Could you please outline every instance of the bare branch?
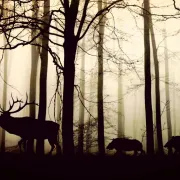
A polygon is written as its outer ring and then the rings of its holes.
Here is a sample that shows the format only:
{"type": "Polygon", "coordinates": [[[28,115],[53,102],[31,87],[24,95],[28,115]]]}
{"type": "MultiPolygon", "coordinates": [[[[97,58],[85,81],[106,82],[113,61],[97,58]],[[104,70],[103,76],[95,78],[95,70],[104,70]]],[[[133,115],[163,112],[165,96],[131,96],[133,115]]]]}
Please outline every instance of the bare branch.
{"type": "Polygon", "coordinates": [[[180,7],[179,9],[176,5],[176,1],[174,0],[173,0],[173,4],[175,9],[179,11],[180,11],[180,7]]]}
{"type": "Polygon", "coordinates": [[[80,36],[80,32],[81,34],[82,29],[86,16],[87,8],[90,0],[85,0],[83,11],[83,12],[80,23],[78,30],[77,35],[76,35],[78,39],[80,36]]]}
{"type": "Polygon", "coordinates": [[[79,37],[79,40],[83,38],[92,24],[95,20],[95,19],[101,15],[105,12],[108,11],[115,5],[119,2],[122,2],[124,0],[117,0],[113,2],[109,5],[103,9],[96,13],[96,14],[89,23],[83,34],[79,37]]]}

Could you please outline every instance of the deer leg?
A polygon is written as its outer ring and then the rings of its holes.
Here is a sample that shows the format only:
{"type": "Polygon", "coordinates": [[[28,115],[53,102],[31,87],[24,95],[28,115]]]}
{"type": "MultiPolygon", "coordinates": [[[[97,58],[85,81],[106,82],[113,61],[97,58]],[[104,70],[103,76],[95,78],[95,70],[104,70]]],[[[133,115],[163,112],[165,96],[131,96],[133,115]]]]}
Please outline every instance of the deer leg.
{"type": "Polygon", "coordinates": [[[57,141],[56,146],[57,151],[56,152],[61,155],[62,153],[61,147],[57,141]]]}
{"type": "Polygon", "coordinates": [[[145,154],[145,151],[143,149],[140,151],[142,156],[143,155],[145,154]]]}
{"type": "Polygon", "coordinates": [[[178,153],[177,149],[175,149],[174,155],[177,155],[178,153]]]}
{"type": "Polygon", "coordinates": [[[23,142],[23,148],[26,153],[27,147],[26,149],[27,146],[26,145],[28,140],[24,139],[23,142]]]}
{"type": "Polygon", "coordinates": [[[51,139],[48,139],[50,146],[51,144],[51,149],[49,153],[47,154],[51,155],[55,147],[56,143],[53,143],[55,142],[51,139]]]}
{"type": "Polygon", "coordinates": [[[137,156],[137,150],[134,150],[134,156],[137,156]]]}
{"type": "Polygon", "coordinates": [[[24,141],[22,138],[18,143],[18,144],[20,151],[21,153],[22,151],[21,146],[24,141]]]}

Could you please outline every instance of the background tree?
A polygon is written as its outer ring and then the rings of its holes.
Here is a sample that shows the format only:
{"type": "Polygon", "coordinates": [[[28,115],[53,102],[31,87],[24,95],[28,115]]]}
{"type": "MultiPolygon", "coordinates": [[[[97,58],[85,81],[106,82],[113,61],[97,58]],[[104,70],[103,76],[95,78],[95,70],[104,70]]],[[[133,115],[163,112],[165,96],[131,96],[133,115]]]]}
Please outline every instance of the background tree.
{"type": "MultiPolygon", "coordinates": [[[[177,119],[175,118],[177,118],[176,113],[176,98],[177,94],[176,96],[176,90],[174,85],[173,92],[173,111],[174,125],[174,136],[176,136],[176,130],[177,122],[176,124],[177,119]]],[[[175,84],[175,76],[173,73],[173,80],[175,84]]]]}
{"type": "MultiPolygon", "coordinates": [[[[42,35],[42,48],[40,56],[41,61],[40,68],[40,82],[39,101],[39,107],[38,120],[41,121],[45,121],[46,117],[46,107],[47,101],[46,103],[47,93],[47,76],[48,58],[48,51],[49,35],[49,31],[50,13],[50,0],[45,0],[44,3],[44,25],[42,35]]],[[[43,154],[44,152],[44,140],[42,139],[38,139],[37,142],[36,150],[38,154],[43,154]]]]}
{"type": "MultiPolygon", "coordinates": [[[[2,107],[4,109],[6,109],[7,95],[7,91],[8,75],[8,51],[4,51],[3,53],[4,67],[4,71],[3,76],[4,74],[3,80],[4,78],[3,87],[3,94],[2,92],[3,96],[2,107]]],[[[1,128],[1,149],[0,147],[1,152],[5,152],[5,142],[6,136],[5,138],[6,133],[4,129],[1,128]]],[[[8,16],[8,12],[9,11],[5,10],[7,7],[7,5],[3,0],[2,4],[2,8],[3,6],[4,10],[2,12],[3,16],[6,17],[8,16]]],[[[7,42],[6,38],[7,37],[3,36],[4,45],[6,46],[7,42]]]]}
{"type": "Polygon", "coordinates": [[[145,82],[145,104],[146,120],[147,146],[147,153],[150,155],[154,154],[154,146],[153,129],[153,125],[152,110],[151,91],[151,81],[150,62],[150,41],[149,30],[150,20],[149,15],[150,17],[149,9],[150,11],[149,4],[149,0],[144,0],[144,8],[143,12],[144,20],[144,51],[145,49],[144,56],[144,64],[145,82]]]}
{"type": "Polygon", "coordinates": [[[118,82],[118,136],[119,138],[124,136],[125,134],[125,123],[124,110],[124,106],[123,91],[123,86],[122,71],[122,65],[120,61],[119,66],[118,82]]]}
{"type": "MultiPolygon", "coordinates": [[[[60,70],[57,66],[56,68],[56,73],[57,81],[56,86],[55,99],[56,105],[55,103],[56,109],[56,114],[57,122],[60,126],[60,130],[58,136],[58,142],[60,143],[62,140],[61,134],[62,132],[61,126],[62,120],[62,83],[61,83],[63,79],[62,77],[62,73],[61,68],[60,70]]],[[[56,46],[56,54],[59,55],[60,51],[59,46],[56,46]]],[[[60,149],[58,147],[57,149],[57,153],[62,153],[60,149]]],[[[56,43],[59,44],[58,39],[58,35],[56,38],[56,43]]],[[[56,26],[58,29],[58,24],[56,20],[55,24],[56,22],[56,26]]]]}
{"type": "Polygon", "coordinates": [[[137,98],[137,94],[135,90],[135,94],[134,97],[135,95],[134,106],[134,110],[133,123],[133,136],[136,140],[137,132],[136,124],[137,122],[137,111],[136,113],[137,109],[136,107],[137,105],[137,101],[138,103],[137,98]]]}
{"type": "MultiPolygon", "coordinates": [[[[37,72],[37,68],[39,56],[39,53],[36,46],[32,45],[31,48],[31,66],[30,83],[30,102],[34,102],[32,101],[36,100],[36,86],[37,72]]],[[[32,19],[33,18],[37,19],[38,17],[38,9],[39,11],[38,1],[34,0],[32,1],[32,5],[34,10],[32,15],[32,19]]],[[[30,153],[32,153],[34,148],[34,140],[29,140],[27,143],[27,151],[30,153]]],[[[36,116],[36,107],[34,106],[29,106],[30,117],[34,118],[35,120],[36,116]]],[[[32,29],[31,32],[32,40],[37,34],[36,29],[32,29]]]]}
{"type": "Polygon", "coordinates": [[[157,136],[158,152],[161,154],[163,154],[163,144],[162,135],[161,118],[161,114],[160,97],[160,86],[159,81],[160,83],[159,76],[159,64],[157,52],[155,36],[154,31],[153,25],[152,18],[153,17],[149,16],[150,22],[150,28],[152,44],[153,52],[154,63],[155,73],[155,93],[156,101],[155,99],[156,111],[156,120],[157,136]]]}
{"type": "MultiPolygon", "coordinates": [[[[99,152],[102,156],[105,152],[105,148],[104,135],[104,117],[103,100],[103,48],[104,38],[105,18],[105,14],[101,14],[99,17],[99,32],[98,51],[98,98],[97,96],[98,102],[98,142],[99,152]]],[[[103,7],[103,5],[102,0],[101,0],[99,1],[98,2],[98,11],[102,11],[103,7]]]]}
{"type": "Polygon", "coordinates": [[[163,30],[164,34],[164,48],[165,64],[165,85],[166,101],[167,102],[166,109],[166,116],[167,120],[168,136],[168,140],[170,140],[172,136],[172,131],[171,118],[170,103],[171,105],[170,101],[169,88],[169,63],[168,59],[167,44],[167,40],[166,29],[163,30]]]}
{"type": "MultiPolygon", "coordinates": [[[[94,74],[93,69],[90,73],[90,81],[89,94],[90,92],[89,101],[89,109],[88,109],[91,114],[88,115],[87,127],[86,136],[86,152],[89,152],[87,153],[91,152],[92,138],[92,132],[93,126],[92,128],[93,120],[92,122],[93,117],[92,119],[92,113],[94,116],[94,112],[96,108],[96,106],[94,102],[93,103],[94,97],[94,91],[96,91],[97,87],[96,89],[97,83],[94,82],[94,80],[96,79],[95,72],[94,74]]],[[[92,60],[91,62],[91,68],[92,66],[92,60]]]]}
{"type": "MultiPolygon", "coordinates": [[[[80,89],[81,91],[80,95],[79,99],[80,97],[79,113],[79,117],[78,134],[78,153],[83,154],[84,135],[84,117],[85,119],[84,112],[84,104],[85,100],[84,102],[85,92],[85,53],[83,50],[81,60],[80,78],[80,89]]],[[[83,38],[82,43],[82,47],[84,50],[85,46],[85,38],[83,38]]]]}

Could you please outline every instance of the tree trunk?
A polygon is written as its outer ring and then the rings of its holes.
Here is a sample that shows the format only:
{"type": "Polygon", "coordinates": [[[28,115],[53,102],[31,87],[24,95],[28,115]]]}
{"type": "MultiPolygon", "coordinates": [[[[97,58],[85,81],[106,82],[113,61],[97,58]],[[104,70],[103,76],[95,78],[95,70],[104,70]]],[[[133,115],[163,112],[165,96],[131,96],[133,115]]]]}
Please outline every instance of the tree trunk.
{"type": "Polygon", "coordinates": [[[122,79],[122,75],[121,73],[122,67],[121,63],[119,66],[118,82],[118,138],[123,137],[124,137],[125,133],[124,131],[125,129],[125,125],[124,110],[124,105],[123,92],[123,88],[122,83],[123,85],[122,79]]]}
{"type": "Polygon", "coordinates": [[[78,13],[79,1],[75,2],[76,1],[72,1],[70,6],[67,10],[66,8],[65,16],[66,16],[65,20],[64,41],[64,46],[63,44],[64,50],[64,81],[63,100],[62,131],[63,149],[63,153],[65,156],[70,155],[74,155],[74,151],[73,132],[73,110],[74,88],[75,68],[75,64],[74,64],[77,46],[78,39],[79,38],[74,35],[74,31],[77,14],[78,13]]]}
{"type": "MultiPolygon", "coordinates": [[[[32,45],[31,48],[31,67],[30,84],[30,102],[35,101],[36,99],[36,86],[37,70],[37,66],[38,62],[39,54],[36,47],[32,45]]],[[[33,153],[34,149],[34,140],[29,140],[27,143],[27,152],[29,153],[33,153]]],[[[37,18],[38,14],[38,2],[34,0],[32,2],[33,8],[36,10],[34,11],[33,12],[32,18],[37,18]]],[[[35,106],[29,106],[30,113],[30,117],[34,118],[35,120],[36,116],[36,111],[35,106]]],[[[32,40],[36,34],[36,31],[32,29],[31,34],[32,40]]]]}
{"type": "Polygon", "coordinates": [[[154,32],[152,20],[151,16],[149,16],[150,18],[150,28],[152,44],[153,52],[154,63],[155,73],[155,91],[156,103],[155,101],[156,105],[156,121],[157,135],[158,151],[159,154],[163,154],[164,153],[163,150],[163,144],[162,135],[161,118],[161,114],[160,97],[160,92],[159,75],[159,63],[157,53],[155,37],[154,32]]]}
{"type": "MultiPolygon", "coordinates": [[[[81,52],[83,53],[82,56],[81,62],[80,77],[80,87],[81,93],[79,98],[80,98],[79,116],[79,121],[78,138],[78,152],[79,154],[83,154],[83,148],[84,132],[84,104],[85,88],[85,52],[81,52]]],[[[85,46],[85,38],[84,38],[82,44],[83,49],[85,46]]]]}
{"type": "MultiPolygon", "coordinates": [[[[44,29],[42,40],[42,45],[43,47],[41,53],[41,61],[40,78],[40,83],[39,100],[39,109],[38,120],[41,121],[45,121],[46,115],[46,107],[47,85],[47,76],[48,58],[48,53],[47,48],[48,50],[49,34],[49,25],[50,9],[50,0],[45,0],[44,3],[44,21],[48,24],[45,24],[43,29],[44,29]]],[[[42,139],[38,139],[36,148],[37,154],[44,154],[44,140],[42,139]]]]}
{"type": "MultiPolygon", "coordinates": [[[[8,74],[7,72],[8,62],[8,53],[6,49],[4,52],[4,76],[3,91],[3,107],[1,108],[6,109],[7,92],[7,84],[6,84],[8,81],[8,76],[7,78],[8,74]]],[[[5,138],[6,140],[5,135],[5,131],[3,128],[1,131],[1,152],[5,152],[5,138]]],[[[4,44],[8,43],[7,42],[5,36],[4,39],[4,44]]]]}
{"type": "Polygon", "coordinates": [[[143,11],[144,19],[144,47],[145,51],[144,56],[145,65],[144,63],[145,83],[145,104],[146,120],[146,124],[147,146],[147,152],[149,155],[153,155],[154,153],[154,147],[153,128],[153,124],[152,111],[151,92],[151,79],[150,60],[150,49],[149,30],[149,0],[144,0],[144,8],[145,10],[143,11]]]}
{"type": "MultiPolygon", "coordinates": [[[[102,15],[99,18],[99,35],[98,52],[98,146],[100,155],[104,155],[105,151],[104,133],[104,120],[103,103],[103,44],[104,32],[105,18],[102,13],[102,15]]],[[[98,10],[99,12],[102,8],[102,0],[98,1],[98,10]]]]}
{"type": "Polygon", "coordinates": [[[63,147],[63,151],[64,155],[70,155],[74,154],[74,150],[73,133],[73,107],[74,89],[74,85],[75,67],[74,62],[77,44],[77,42],[74,37],[70,38],[68,36],[65,40],[64,45],[64,83],[63,102],[63,112],[62,127],[63,147]]]}
{"type": "Polygon", "coordinates": [[[138,126],[136,126],[137,120],[137,107],[136,109],[137,105],[137,94],[135,91],[135,95],[134,106],[134,110],[133,123],[133,136],[136,140],[137,136],[137,131],[136,127],[138,126]]]}
{"type": "Polygon", "coordinates": [[[167,105],[166,106],[166,112],[167,120],[168,136],[168,140],[170,140],[172,136],[172,132],[171,117],[170,106],[171,108],[170,103],[169,87],[169,64],[168,59],[167,46],[166,33],[166,29],[164,29],[164,35],[165,43],[164,47],[165,61],[165,85],[166,101],[167,105]]]}
{"type": "MultiPolygon", "coordinates": [[[[155,153],[158,152],[158,147],[157,132],[156,117],[156,110],[154,110],[153,115],[153,123],[156,127],[156,131],[154,133],[154,147],[155,153]]],[[[152,88],[154,91],[152,93],[152,99],[153,109],[157,108],[156,107],[156,96],[155,92],[156,91],[155,87],[155,83],[153,83],[153,88],[152,88]]]]}
{"type": "MultiPolygon", "coordinates": [[[[61,96],[60,98],[61,94],[61,79],[60,79],[61,77],[57,75],[57,91],[59,92],[56,92],[56,114],[57,122],[60,126],[61,128],[62,112],[62,107],[61,96]]],[[[58,135],[57,139],[58,137],[58,142],[60,145],[61,139],[61,131],[59,131],[58,135]]],[[[62,153],[60,148],[59,148],[60,146],[56,148],[56,153],[60,154],[62,153]]],[[[59,48],[60,47],[56,46],[56,54],[59,55],[59,48]]],[[[62,70],[60,70],[56,67],[57,73],[60,74],[59,72],[62,70]]],[[[56,41],[57,45],[59,43],[58,41],[58,37],[56,37],[56,41]]],[[[56,26],[58,29],[58,24],[56,21],[56,26]]]]}
{"type": "MultiPolygon", "coordinates": [[[[91,119],[92,120],[91,114],[88,119],[87,127],[86,136],[86,152],[90,152],[91,150],[92,133],[91,119]]],[[[93,81],[95,77],[94,78],[94,74],[95,73],[91,72],[90,81],[90,101],[93,101],[93,91],[94,85],[95,85],[93,81]]],[[[89,102],[89,111],[92,115],[94,111],[94,104],[91,102],[89,102]]]]}
{"type": "MultiPolygon", "coordinates": [[[[4,52],[4,75],[3,79],[4,77],[3,92],[3,107],[1,108],[6,109],[7,91],[7,84],[6,84],[8,80],[7,74],[8,75],[7,71],[8,63],[8,52],[6,49],[4,52]]],[[[6,139],[5,137],[6,133],[5,135],[5,131],[2,127],[1,129],[1,146],[0,150],[1,152],[5,152],[5,139],[6,139]]],[[[4,11],[2,12],[3,16],[7,17],[8,13],[7,15],[8,12],[6,11],[4,11]]],[[[8,44],[7,43],[5,36],[3,36],[4,44],[8,44]]],[[[6,8],[3,0],[2,2],[2,7],[3,9],[6,8]]]]}
{"type": "MultiPolygon", "coordinates": [[[[176,90],[174,86],[173,93],[173,111],[174,125],[174,136],[176,136],[176,90]]],[[[175,74],[173,74],[173,80],[175,84],[175,74]]]]}

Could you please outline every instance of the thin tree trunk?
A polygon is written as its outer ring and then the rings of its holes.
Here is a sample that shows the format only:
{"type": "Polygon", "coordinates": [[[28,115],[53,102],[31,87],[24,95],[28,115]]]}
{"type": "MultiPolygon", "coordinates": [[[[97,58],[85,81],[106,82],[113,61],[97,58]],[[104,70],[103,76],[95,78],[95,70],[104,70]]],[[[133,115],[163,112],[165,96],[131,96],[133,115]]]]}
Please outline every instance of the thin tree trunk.
{"type": "MultiPolygon", "coordinates": [[[[57,88],[58,92],[56,92],[56,114],[57,122],[60,126],[61,128],[62,113],[61,115],[62,103],[60,95],[61,97],[61,82],[60,84],[61,79],[60,79],[61,77],[57,75],[57,83],[60,83],[58,84],[57,84],[57,88]]],[[[58,136],[58,142],[60,145],[61,139],[61,131],[59,131],[58,136]]],[[[56,151],[59,155],[60,154],[62,153],[60,148],[58,147],[57,146],[56,151]]],[[[60,47],[56,46],[56,54],[59,55],[59,48],[60,47]]],[[[58,41],[58,37],[56,37],[56,41],[57,45],[59,43],[58,41]]],[[[58,29],[57,24],[58,24],[56,21],[56,26],[58,29]]],[[[56,67],[57,69],[56,69],[59,74],[58,69],[58,68],[56,67]]]]}
{"type": "Polygon", "coordinates": [[[134,106],[134,110],[133,123],[133,136],[136,140],[137,136],[137,131],[136,127],[138,126],[136,126],[137,120],[137,107],[136,109],[137,105],[137,94],[135,91],[135,95],[134,106]]]}
{"type": "MultiPolygon", "coordinates": [[[[157,132],[157,127],[156,127],[156,131],[154,133],[154,147],[155,153],[158,152],[158,147],[157,132]]],[[[157,107],[156,106],[156,96],[155,91],[156,91],[155,87],[155,83],[153,83],[153,88],[151,89],[154,89],[152,97],[152,100],[153,108],[157,107]]],[[[154,110],[153,115],[153,122],[155,126],[156,126],[156,110],[154,110]]]]}
{"type": "MultiPolygon", "coordinates": [[[[36,86],[37,70],[37,66],[38,62],[39,54],[36,47],[32,45],[31,48],[31,67],[30,84],[30,102],[35,101],[36,99],[36,86]]],[[[32,139],[27,142],[27,152],[29,153],[33,153],[34,149],[34,140],[32,139]]],[[[32,2],[33,8],[36,10],[34,11],[32,16],[33,18],[37,18],[38,14],[38,2],[34,0],[32,2]]],[[[36,111],[35,106],[29,106],[30,113],[30,117],[31,117],[35,119],[36,117],[36,111]]],[[[35,30],[31,30],[31,34],[32,40],[36,34],[36,32],[35,30]]]]}
{"type": "Polygon", "coordinates": [[[152,110],[151,91],[151,79],[150,60],[150,48],[149,29],[149,0],[144,0],[144,8],[145,10],[143,11],[144,17],[144,49],[145,47],[144,59],[145,63],[144,61],[145,85],[145,104],[146,120],[146,124],[147,146],[147,152],[149,155],[153,155],[154,153],[154,147],[153,128],[153,123],[152,110]]]}
{"type": "Polygon", "coordinates": [[[122,84],[123,84],[122,80],[122,76],[121,72],[122,68],[121,62],[119,66],[118,82],[118,137],[121,138],[119,137],[124,137],[125,133],[124,131],[125,129],[125,125],[124,110],[124,100],[122,96],[123,96],[123,88],[122,84]]]}
{"type": "Polygon", "coordinates": [[[172,136],[172,132],[171,117],[170,106],[171,108],[170,103],[169,87],[169,64],[168,59],[167,46],[166,33],[166,29],[164,29],[165,47],[164,45],[165,62],[165,85],[166,101],[167,102],[166,109],[167,122],[168,134],[168,140],[170,140],[172,136]]]}
{"type": "Polygon", "coordinates": [[[163,150],[163,144],[162,135],[161,118],[161,114],[160,97],[160,92],[159,75],[159,63],[157,53],[155,37],[154,32],[152,20],[151,16],[149,16],[150,18],[150,29],[152,42],[153,54],[154,61],[155,75],[155,89],[156,103],[155,101],[156,107],[156,121],[157,135],[158,151],[159,154],[163,154],[164,153],[163,150]]]}
{"type": "MultiPolygon", "coordinates": [[[[174,136],[176,136],[176,90],[174,86],[173,93],[173,108],[174,122],[174,136]]],[[[175,84],[175,74],[173,74],[173,80],[175,84]]]]}
{"type": "MultiPolygon", "coordinates": [[[[47,76],[48,58],[48,53],[47,48],[48,50],[49,34],[49,26],[50,8],[50,0],[44,0],[44,21],[48,24],[45,24],[43,30],[44,28],[42,43],[43,49],[42,47],[41,56],[41,61],[40,78],[40,84],[39,101],[39,109],[38,120],[41,121],[45,121],[46,115],[46,107],[47,85],[47,76]]],[[[44,140],[42,139],[38,139],[36,148],[37,154],[44,154],[44,140]]]]}
{"type": "MultiPolygon", "coordinates": [[[[8,75],[7,71],[8,63],[8,53],[6,49],[4,52],[4,77],[3,92],[3,109],[6,109],[7,91],[7,84],[6,84],[8,80],[8,75]]],[[[5,152],[5,138],[6,140],[5,135],[6,134],[4,129],[2,129],[1,140],[1,152],[5,152]]],[[[7,42],[4,36],[4,43],[6,44],[7,42]]]]}
{"type": "Polygon", "coordinates": [[[87,124],[86,138],[86,151],[88,154],[91,150],[91,137],[92,139],[91,132],[92,134],[91,129],[91,117],[89,117],[87,124]]]}
{"type": "MultiPolygon", "coordinates": [[[[80,97],[79,117],[78,138],[78,153],[83,154],[83,148],[84,132],[84,104],[85,88],[85,52],[81,52],[83,53],[82,56],[81,62],[80,77],[80,87],[81,93],[79,99],[80,97]]],[[[85,46],[85,38],[84,38],[82,44],[83,49],[85,46]]]]}
{"type": "MultiPolygon", "coordinates": [[[[104,133],[104,120],[103,103],[103,46],[104,32],[105,18],[102,14],[99,18],[100,21],[99,26],[99,35],[98,52],[98,146],[100,155],[104,155],[105,151],[104,133]]],[[[98,10],[99,12],[102,8],[102,0],[98,1],[98,10]]]]}
{"type": "MultiPolygon", "coordinates": [[[[87,127],[86,138],[86,152],[90,152],[91,150],[92,133],[91,121],[92,117],[91,119],[91,114],[88,119],[87,127]]],[[[93,93],[94,81],[93,83],[94,78],[94,74],[95,73],[91,72],[90,81],[90,101],[93,101],[93,93]]],[[[91,102],[89,102],[89,111],[92,115],[93,114],[94,106],[95,105],[91,102]]]]}
{"type": "MultiPolygon", "coordinates": [[[[4,77],[3,92],[3,109],[6,109],[6,105],[7,93],[7,84],[6,84],[8,80],[7,72],[8,62],[8,53],[6,49],[4,52],[4,75],[3,79],[4,77]]],[[[4,129],[2,127],[1,130],[1,146],[0,150],[1,152],[5,152],[5,141],[6,137],[5,136],[6,134],[4,129]]],[[[6,17],[7,17],[7,13],[9,12],[6,11],[2,11],[2,15],[6,17]]],[[[7,43],[5,36],[3,36],[4,44],[8,44],[7,43]]],[[[3,9],[6,8],[3,0],[2,2],[2,7],[3,9]]]]}

